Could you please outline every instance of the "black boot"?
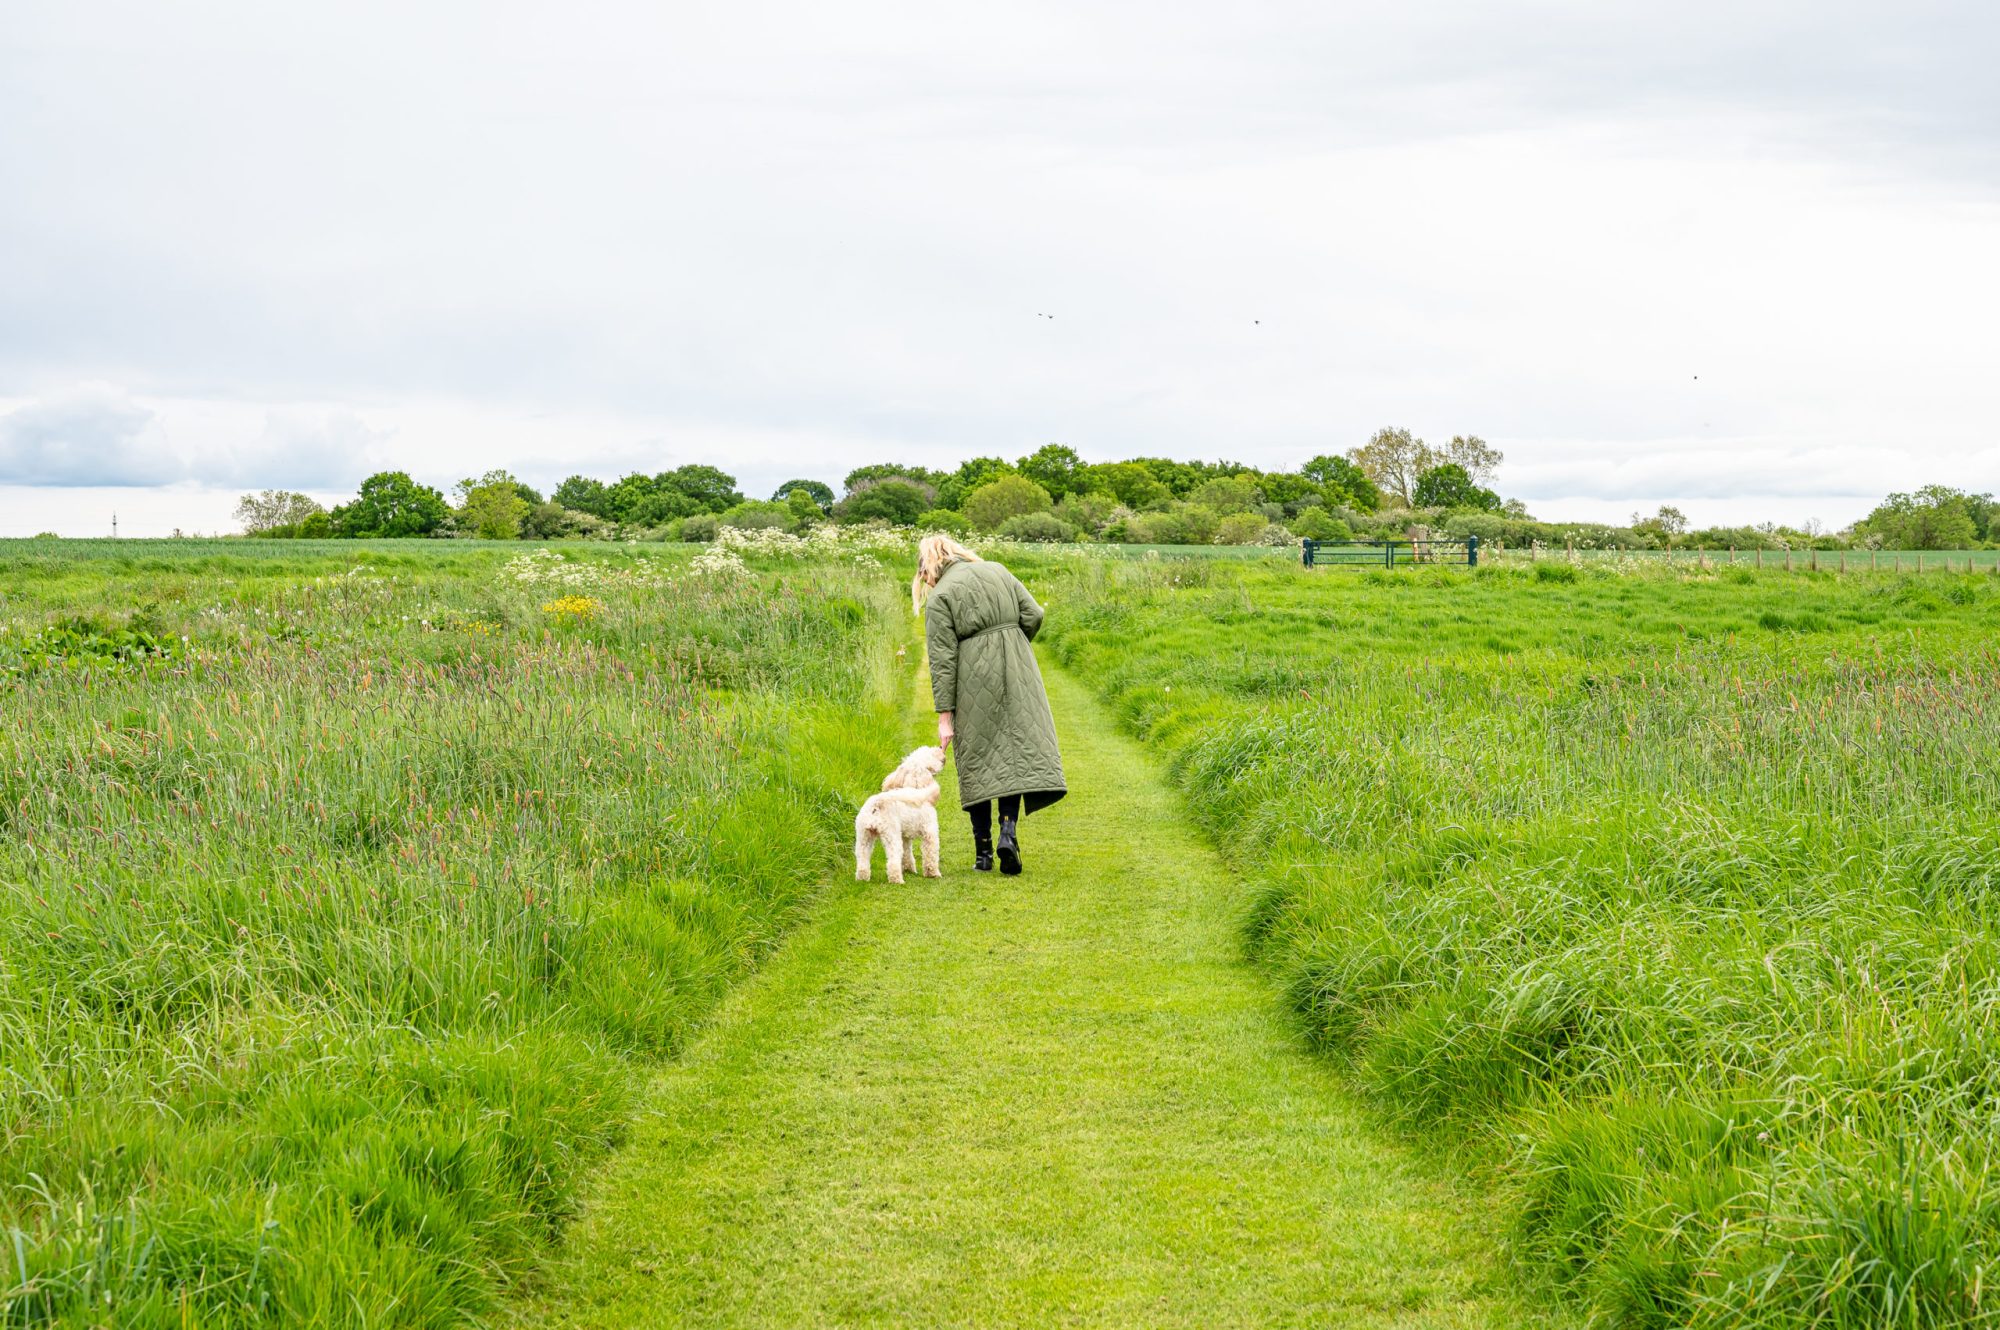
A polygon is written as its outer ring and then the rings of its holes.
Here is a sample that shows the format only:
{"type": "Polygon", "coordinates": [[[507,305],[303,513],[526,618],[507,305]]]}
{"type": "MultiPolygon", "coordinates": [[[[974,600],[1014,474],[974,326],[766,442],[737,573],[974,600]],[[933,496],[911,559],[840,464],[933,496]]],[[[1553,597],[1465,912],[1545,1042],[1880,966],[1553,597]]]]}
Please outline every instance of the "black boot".
{"type": "Polygon", "coordinates": [[[992,872],[994,865],[994,849],[990,838],[975,838],[975,870],[981,872],[992,872]]]}
{"type": "Polygon", "coordinates": [[[1019,875],[1022,870],[1022,860],[1016,836],[1016,824],[1014,819],[1004,817],[1000,822],[1000,830],[996,848],[1002,873],[1006,875],[1019,875]]]}

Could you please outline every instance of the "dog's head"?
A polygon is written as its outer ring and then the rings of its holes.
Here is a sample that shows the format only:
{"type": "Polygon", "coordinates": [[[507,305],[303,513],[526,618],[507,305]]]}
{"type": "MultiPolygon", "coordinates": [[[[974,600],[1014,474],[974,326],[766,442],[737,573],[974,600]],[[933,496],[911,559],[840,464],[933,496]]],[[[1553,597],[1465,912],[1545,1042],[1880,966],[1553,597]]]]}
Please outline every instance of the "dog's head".
{"type": "Polygon", "coordinates": [[[944,764],[944,750],[936,746],[922,746],[910,753],[896,769],[883,782],[882,789],[917,788],[935,784],[944,764]]]}

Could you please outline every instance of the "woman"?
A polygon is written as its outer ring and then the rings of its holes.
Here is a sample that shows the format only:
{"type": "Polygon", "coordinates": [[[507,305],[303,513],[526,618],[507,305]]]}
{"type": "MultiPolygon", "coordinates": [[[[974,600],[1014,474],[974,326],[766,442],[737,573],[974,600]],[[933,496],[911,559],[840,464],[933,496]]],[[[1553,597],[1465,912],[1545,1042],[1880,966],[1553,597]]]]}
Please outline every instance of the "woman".
{"type": "Polygon", "coordinates": [[[912,589],[914,609],[926,615],[926,642],[941,747],[957,752],[959,796],[972,821],[977,871],[992,871],[996,850],[1003,874],[1022,872],[1018,819],[1064,797],[1066,790],[1054,723],[1030,642],[1043,622],[1043,611],[1019,580],[998,563],[989,562],[946,535],[924,536],[912,589]],[[991,801],[998,801],[1000,824],[997,843],[993,834],[991,801]]]}

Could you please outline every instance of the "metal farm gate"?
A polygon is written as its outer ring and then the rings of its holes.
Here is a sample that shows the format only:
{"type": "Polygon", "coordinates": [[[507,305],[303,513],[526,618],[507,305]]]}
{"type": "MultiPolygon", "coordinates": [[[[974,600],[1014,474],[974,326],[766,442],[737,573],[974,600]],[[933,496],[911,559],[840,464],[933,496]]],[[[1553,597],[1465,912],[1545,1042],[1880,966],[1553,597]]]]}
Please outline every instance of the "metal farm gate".
{"type": "Polygon", "coordinates": [[[1425,540],[1332,542],[1307,539],[1302,542],[1302,559],[1304,567],[1343,566],[1390,568],[1421,565],[1436,565],[1477,567],[1480,541],[1474,536],[1461,541],[1425,540]]]}

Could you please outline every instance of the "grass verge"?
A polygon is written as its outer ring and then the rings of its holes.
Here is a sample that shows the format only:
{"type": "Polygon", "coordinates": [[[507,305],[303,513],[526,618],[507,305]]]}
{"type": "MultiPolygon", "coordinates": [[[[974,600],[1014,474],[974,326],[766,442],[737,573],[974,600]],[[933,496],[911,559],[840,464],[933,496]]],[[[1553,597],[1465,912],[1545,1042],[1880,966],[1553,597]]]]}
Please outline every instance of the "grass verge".
{"type": "Polygon", "coordinates": [[[1587,567],[1359,574],[1202,563],[1110,565],[1051,560],[1050,644],[1169,765],[1193,815],[1256,883],[1248,937],[1314,1035],[1405,1128],[1489,1163],[1513,1194],[1524,1248],[1603,1315],[1629,1325],[1979,1325],[1993,1318],[1984,1273],[2000,1255],[2000,1199],[1992,1188],[2000,971],[2000,790],[1992,757],[2000,748],[2000,587],[1991,575],[1865,576],[1693,569],[1615,572],[1587,567]]]}

